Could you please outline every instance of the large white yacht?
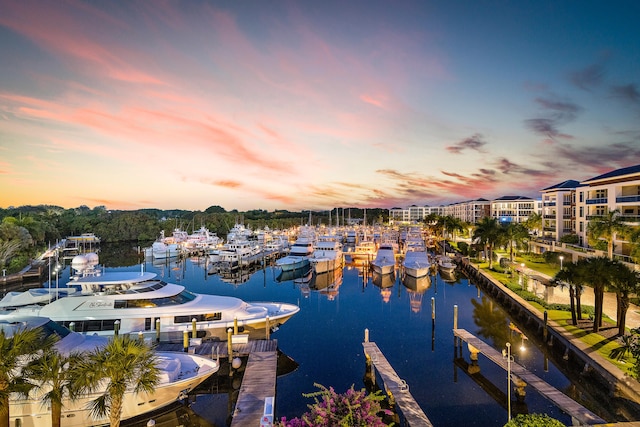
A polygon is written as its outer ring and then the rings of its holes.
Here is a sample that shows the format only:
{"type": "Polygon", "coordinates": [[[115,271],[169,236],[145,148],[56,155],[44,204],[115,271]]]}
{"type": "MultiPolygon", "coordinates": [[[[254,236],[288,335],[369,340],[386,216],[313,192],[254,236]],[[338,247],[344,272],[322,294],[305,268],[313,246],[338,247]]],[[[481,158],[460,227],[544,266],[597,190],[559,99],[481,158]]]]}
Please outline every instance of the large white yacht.
{"type": "MultiPolygon", "coordinates": [[[[156,365],[159,370],[159,381],[153,394],[138,393],[128,390],[125,395],[121,419],[124,420],[153,411],[185,398],[187,393],[192,390],[218,371],[219,365],[217,361],[188,353],[166,352],[155,352],[156,365]]],[[[0,315],[0,328],[10,339],[18,330],[38,328],[44,338],[53,335],[58,339],[54,347],[62,354],[67,356],[73,352],[90,352],[107,344],[107,337],[84,335],[74,332],[47,318],[11,315],[0,315]]],[[[35,388],[25,397],[14,393],[10,395],[10,425],[26,427],[51,427],[51,410],[48,405],[43,403],[43,395],[50,390],[43,383],[41,387],[35,388]]],[[[62,411],[62,427],[84,427],[109,423],[108,417],[97,419],[92,416],[89,403],[101,395],[100,391],[92,394],[84,395],[75,400],[64,399],[62,411]]]]}
{"type": "Polygon", "coordinates": [[[0,310],[10,309],[19,314],[48,317],[78,332],[89,334],[113,335],[117,326],[120,333],[141,334],[146,338],[158,338],[162,341],[182,341],[184,331],[192,331],[194,320],[198,338],[227,339],[227,329],[237,324],[239,331],[258,337],[264,336],[266,326],[275,329],[299,311],[299,307],[293,304],[276,302],[255,302],[249,303],[237,298],[215,295],[191,293],[183,286],[166,282],[157,278],[155,273],[145,272],[113,272],[101,273],[97,267],[97,254],[77,255],[72,262],[72,268],[79,273],[62,289],[38,289],[36,296],[34,290],[22,292],[10,292],[0,302],[0,310]]]}
{"type": "Polygon", "coordinates": [[[335,269],[342,268],[344,263],[343,254],[342,243],[335,240],[328,239],[324,240],[320,240],[316,242],[313,253],[309,259],[314,270],[317,274],[335,270],[335,269]]]}

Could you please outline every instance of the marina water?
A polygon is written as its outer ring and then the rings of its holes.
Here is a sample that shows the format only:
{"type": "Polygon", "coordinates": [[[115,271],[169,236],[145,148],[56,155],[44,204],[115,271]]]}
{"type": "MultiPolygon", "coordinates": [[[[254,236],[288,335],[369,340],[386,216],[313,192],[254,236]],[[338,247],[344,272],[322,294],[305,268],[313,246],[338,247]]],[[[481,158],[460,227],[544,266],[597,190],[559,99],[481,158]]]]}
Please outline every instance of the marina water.
{"type": "MultiPolygon", "coordinates": [[[[134,248],[117,245],[103,245],[99,261],[110,271],[133,271],[143,269],[157,273],[163,280],[183,285],[190,291],[232,296],[248,301],[278,301],[298,304],[302,310],[271,336],[278,341],[279,349],[298,364],[298,368],[277,378],[276,417],[296,418],[306,412],[313,399],[302,396],[319,390],[314,384],[331,387],[340,394],[353,386],[357,389],[365,388],[366,363],[362,345],[365,329],[369,330],[370,341],[375,342],[398,374],[408,384],[409,390],[435,427],[464,426],[499,427],[507,423],[507,373],[480,354],[478,366],[466,367],[471,362],[466,344],[463,348],[463,361],[455,361],[453,329],[454,306],[458,306],[458,327],[469,331],[500,351],[510,342],[515,361],[607,420],[611,418],[585,390],[579,382],[572,381],[551,361],[545,361],[543,353],[519,331],[518,327],[500,307],[459,273],[456,281],[444,281],[440,275],[431,276],[428,283],[406,287],[398,274],[394,280],[381,283],[364,269],[347,265],[337,276],[339,287],[325,287],[334,279],[323,276],[307,281],[290,277],[278,278],[276,269],[268,265],[246,272],[239,278],[223,278],[216,274],[209,274],[206,257],[196,257],[179,260],[145,261],[134,248]]],[[[231,418],[233,393],[209,391],[192,396],[190,408],[177,408],[174,415],[185,425],[223,427],[231,418]]],[[[512,413],[546,413],[570,426],[570,418],[530,387],[523,402],[518,402],[512,392],[512,413]]],[[[63,287],[69,274],[68,266],[58,280],[63,287]]],[[[379,377],[375,384],[382,387],[379,377]]]]}

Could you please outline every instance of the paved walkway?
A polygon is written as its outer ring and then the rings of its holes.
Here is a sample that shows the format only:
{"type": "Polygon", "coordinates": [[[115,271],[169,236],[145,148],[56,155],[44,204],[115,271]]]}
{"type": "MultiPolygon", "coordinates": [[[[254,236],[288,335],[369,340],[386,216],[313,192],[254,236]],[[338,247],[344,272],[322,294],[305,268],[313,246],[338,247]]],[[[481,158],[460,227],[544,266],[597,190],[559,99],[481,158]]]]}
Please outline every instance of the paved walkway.
{"type": "MultiPolygon", "coordinates": [[[[570,302],[568,287],[562,288],[557,286],[548,289],[548,294],[545,300],[549,303],[554,303],[569,304],[570,302]]],[[[612,292],[605,292],[603,303],[603,313],[615,321],[617,321],[617,305],[616,294],[612,292]]],[[[631,329],[640,327],[640,307],[636,305],[632,304],[627,312],[626,319],[626,327],[631,329]]],[[[581,296],[581,305],[595,306],[593,289],[586,286],[581,296]]],[[[551,277],[526,267],[525,272],[529,276],[534,275],[543,277],[548,280],[552,279],[551,277]]],[[[544,285],[537,283],[538,292],[542,297],[544,285]]],[[[536,284],[530,280],[528,284],[529,290],[534,291],[536,284]]]]}

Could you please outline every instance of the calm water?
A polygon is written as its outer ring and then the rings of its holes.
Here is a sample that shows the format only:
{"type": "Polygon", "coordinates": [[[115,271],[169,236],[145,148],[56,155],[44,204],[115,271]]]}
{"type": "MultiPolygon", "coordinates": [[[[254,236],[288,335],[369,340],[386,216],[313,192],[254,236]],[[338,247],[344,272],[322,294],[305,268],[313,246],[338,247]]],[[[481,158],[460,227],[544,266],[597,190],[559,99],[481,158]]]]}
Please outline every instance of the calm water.
{"type": "MultiPolygon", "coordinates": [[[[506,398],[507,386],[507,373],[480,355],[480,374],[472,377],[454,363],[453,317],[454,305],[459,309],[458,327],[466,329],[501,351],[507,341],[511,341],[515,360],[560,390],[573,390],[574,386],[550,361],[545,372],[543,356],[526,337],[509,327],[510,319],[499,307],[463,277],[454,282],[446,282],[439,276],[433,276],[425,288],[410,289],[398,278],[384,283],[363,273],[362,269],[347,266],[343,271],[341,283],[337,289],[326,289],[326,276],[306,284],[284,279],[279,281],[273,268],[269,266],[254,272],[245,283],[230,283],[215,275],[208,275],[204,258],[193,258],[181,263],[144,263],[146,270],[156,272],[166,280],[181,284],[195,292],[234,296],[249,301],[280,301],[300,304],[301,311],[273,334],[283,352],[299,364],[295,371],[277,378],[276,418],[301,416],[313,401],[302,394],[317,391],[314,383],[332,387],[338,392],[344,392],[353,385],[357,389],[364,388],[365,360],[362,345],[365,329],[369,330],[370,340],[375,342],[402,379],[406,381],[413,396],[435,426],[502,426],[507,420],[506,398]],[[436,320],[432,321],[432,300],[435,306],[436,320]]],[[[192,424],[224,426],[229,412],[229,393],[197,396],[190,409],[192,418],[200,419],[192,424]]],[[[546,413],[568,425],[572,420],[528,386],[524,403],[517,403],[512,392],[512,412],[546,413]]],[[[141,265],[135,265],[135,251],[102,249],[101,262],[111,270],[139,270],[141,265]],[[118,258],[110,258],[110,252],[118,253],[118,258]],[[130,267],[116,267],[126,264],[130,267]]],[[[466,344],[463,348],[463,358],[470,363],[466,344]]],[[[68,275],[68,267],[60,278],[62,283],[68,275]]]]}

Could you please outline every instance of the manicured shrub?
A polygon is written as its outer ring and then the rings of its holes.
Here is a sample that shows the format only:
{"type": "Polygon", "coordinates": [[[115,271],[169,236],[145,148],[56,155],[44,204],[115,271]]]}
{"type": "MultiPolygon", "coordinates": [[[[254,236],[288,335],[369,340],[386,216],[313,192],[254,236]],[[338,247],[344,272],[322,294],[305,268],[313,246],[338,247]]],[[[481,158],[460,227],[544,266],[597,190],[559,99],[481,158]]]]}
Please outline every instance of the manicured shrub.
{"type": "Polygon", "coordinates": [[[515,418],[511,419],[504,427],[565,427],[565,424],[556,419],[552,418],[545,414],[518,414],[515,418]]]}
{"type": "Polygon", "coordinates": [[[380,401],[385,398],[378,392],[371,394],[367,394],[365,389],[356,392],[353,385],[343,394],[336,393],[332,387],[328,388],[318,384],[314,384],[320,391],[303,395],[307,397],[313,397],[316,403],[308,405],[310,411],[305,413],[299,418],[288,420],[284,417],[273,424],[278,427],[387,427],[380,417],[379,413],[391,413],[381,408],[380,401]]]}

